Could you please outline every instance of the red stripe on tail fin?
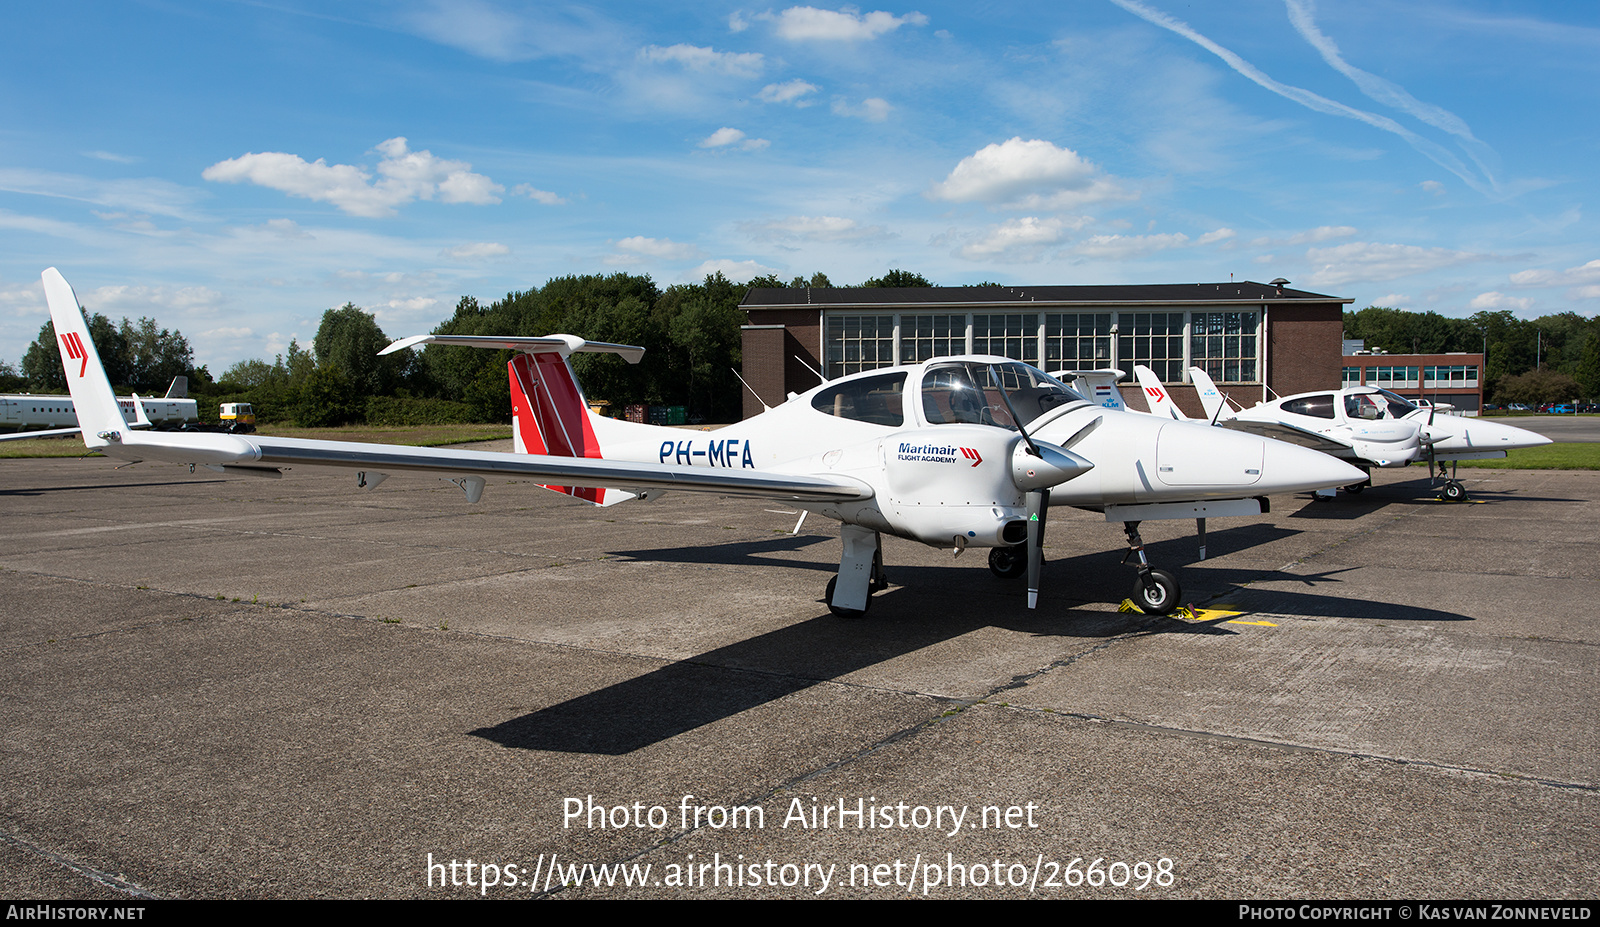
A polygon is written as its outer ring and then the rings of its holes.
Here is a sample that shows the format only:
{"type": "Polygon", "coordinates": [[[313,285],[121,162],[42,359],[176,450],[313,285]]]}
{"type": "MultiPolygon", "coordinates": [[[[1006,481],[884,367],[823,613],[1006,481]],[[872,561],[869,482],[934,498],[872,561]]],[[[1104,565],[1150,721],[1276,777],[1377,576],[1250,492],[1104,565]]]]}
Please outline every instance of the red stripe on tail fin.
{"type": "MultiPolygon", "coordinates": [[[[508,364],[517,452],[554,456],[602,458],[601,450],[589,420],[585,402],[565,358],[556,352],[518,353],[508,364]]],[[[605,489],[546,485],[550,489],[601,505],[605,489]]]]}

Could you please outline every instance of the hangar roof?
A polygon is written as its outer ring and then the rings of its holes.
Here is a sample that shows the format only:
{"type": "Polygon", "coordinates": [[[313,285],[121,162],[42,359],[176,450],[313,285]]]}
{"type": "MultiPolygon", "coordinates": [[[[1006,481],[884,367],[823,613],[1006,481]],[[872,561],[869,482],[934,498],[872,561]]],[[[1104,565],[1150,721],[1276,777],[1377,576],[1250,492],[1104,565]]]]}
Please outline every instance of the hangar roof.
{"type": "Polygon", "coordinates": [[[741,309],[754,310],[812,305],[823,307],[934,305],[994,305],[1005,306],[1038,303],[1061,305],[1189,305],[1206,303],[1325,302],[1350,303],[1354,300],[1249,281],[1223,283],[1055,286],[927,287],[893,288],[855,287],[812,288],[751,288],[741,304],[741,309]]]}

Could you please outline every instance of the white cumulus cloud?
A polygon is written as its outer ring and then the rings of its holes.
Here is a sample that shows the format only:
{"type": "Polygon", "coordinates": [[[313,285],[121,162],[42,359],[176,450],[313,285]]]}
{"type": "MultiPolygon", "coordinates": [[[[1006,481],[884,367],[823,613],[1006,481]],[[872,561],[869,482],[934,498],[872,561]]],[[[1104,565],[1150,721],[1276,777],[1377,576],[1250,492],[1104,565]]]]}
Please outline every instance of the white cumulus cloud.
{"type": "Polygon", "coordinates": [[[786,241],[847,242],[881,239],[893,237],[883,226],[861,226],[856,220],[831,216],[790,216],[782,219],[760,222],[740,222],[739,228],[754,240],[780,242],[786,241]]]}
{"type": "Polygon", "coordinates": [[[446,203],[495,204],[505,189],[486,176],[472,172],[470,163],[434,157],[429,151],[410,151],[403,136],[381,142],[374,150],[383,156],[376,169],[378,180],[361,167],[340,164],[328,165],[323,158],[311,163],[294,154],[282,152],[250,153],[212,165],[201,174],[207,181],[235,183],[248,182],[299,197],[332,204],[349,214],[367,217],[394,216],[398,207],[417,199],[438,199],[446,203]]]}
{"type": "Polygon", "coordinates": [[[1189,237],[1181,233],[1166,233],[1147,235],[1102,235],[1092,236],[1076,244],[1068,250],[1075,256],[1111,260],[1121,260],[1141,257],[1161,251],[1184,246],[1189,242],[1189,237]]]}
{"type": "Polygon", "coordinates": [[[700,148],[718,148],[736,145],[743,150],[756,150],[764,148],[770,144],[769,140],[756,138],[748,138],[742,130],[729,127],[722,127],[699,143],[700,148]]]}
{"type": "Polygon", "coordinates": [[[1514,311],[1530,309],[1534,304],[1534,299],[1525,297],[1520,298],[1508,296],[1497,291],[1490,291],[1478,295],[1470,301],[1469,306],[1472,310],[1485,311],[1496,311],[1504,309],[1509,309],[1514,311]]]}
{"type": "Polygon", "coordinates": [[[1260,237],[1251,241],[1250,245],[1271,247],[1310,244],[1355,235],[1358,229],[1348,226],[1321,226],[1309,230],[1284,237],[1260,237]]]}
{"type": "Polygon", "coordinates": [[[639,255],[671,260],[687,260],[702,256],[703,252],[694,244],[675,242],[669,239],[660,239],[643,236],[634,236],[616,241],[616,247],[626,252],[639,255]]]}
{"type": "Polygon", "coordinates": [[[809,106],[813,101],[803,98],[819,90],[817,86],[797,78],[783,83],[769,84],[758,93],[758,98],[767,103],[791,103],[800,107],[809,106]]]}
{"type": "Polygon", "coordinates": [[[1006,142],[989,145],[959,162],[944,181],[933,185],[925,195],[932,199],[959,202],[981,201],[1016,208],[1067,208],[1097,201],[1131,197],[1095,166],[1070,149],[1060,148],[1045,140],[1026,140],[1014,137],[1006,142]]]}
{"type": "Polygon", "coordinates": [[[990,228],[981,237],[962,246],[956,252],[957,256],[977,261],[1023,262],[1039,260],[1049,248],[1060,242],[1067,229],[1067,224],[1061,219],[1042,219],[1035,217],[1021,217],[990,228]]]}
{"type": "Polygon", "coordinates": [[[459,245],[442,251],[440,256],[458,259],[484,259],[506,255],[510,253],[510,248],[504,244],[492,242],[475,242],[459,245]]]}
{"type": "Polygon", "coordinates": [[[537,188],[527,184],[520,184],[511,189],[514,195],[527,197],[545,205],[563,205],[568,201],[555,193],[537,188]]]}
{"type": "Polygon", "coordinates": [[[1511,282],[1519,286],[1567,286],[1600,283],[1600,259],[1561,271],[1541,269],[1520,271],[1510,275],[1511,282]]]}
{"type": "Polygon", "coordinates": [[[880,98],[867,98],[859,104],[851,104],[844,100],[836,100],[832,106],[832,110],[835,114],[852,117],[861,118],[871,122],[882,122],[887,119],[892,109],[891,105],[886,101],[880,98]]]}
{"type": "Polygon", "coordinates": [[[640,50],[639,57],[643,60],[655,63],[668,62],[678,64],[690,70],[705,73],[719,73],[737,77],[758,77],[764,67],[764,56],[759,53],[716,52],[713,48],[694,46],[681,43],[666,47],[651,45],[640,50]]]}
{"type": "Polygon", "coordinates": [[[1312,248],[1307,250],[1307,258],[1315,267],[1309,282],[1317,286],[1336,286],[1356,282],[1372,282],[1388,280],[1462,264],[1492,260],[1494,256],[1446,249],[1382,243],[1355,242],[1328,248],[1312,248]]]}
{"type": "Polygon", "coordinates": [[[784,38],[794,40],[855,41],[874,39],[903,25],[926,25],[929,18],[918,12],[911,12],[897,17],[883,10],[862,14],[848,7],[837,12],[808,6],[796,6],[775,15],[768,14],[763,17],[775,21],[777,34],[784,38]]]}

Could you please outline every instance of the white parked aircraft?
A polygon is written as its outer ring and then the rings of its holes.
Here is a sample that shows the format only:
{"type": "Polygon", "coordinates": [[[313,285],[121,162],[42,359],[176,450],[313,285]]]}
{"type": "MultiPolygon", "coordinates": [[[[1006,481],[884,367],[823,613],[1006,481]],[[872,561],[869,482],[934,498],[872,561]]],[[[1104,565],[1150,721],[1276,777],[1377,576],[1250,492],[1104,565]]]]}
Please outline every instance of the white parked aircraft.
{"type": "MultiPolygon", "coordinates": [[[[1363,469],[1403,467],[1422,455],[1422,428],[1419,422],[1384,419],[1367,388],[1345,391],[1343,396],[1331,392],[1296,395],[1232,415],[1224,409],[1222,396],[1203,369],[1190,367],[1190,374],[1211,423],[1235,430],[1249,432],[1311,448],[1352,463],[1363,469]]],[[[1141,365],[1134,368],[1152,415],[1180,419],[1186,418],[1150,368],[1141,365]]],[[[1361,482],[1345,487],[1348,492],[1359,492],[1369,483],[1365,476],[1361,482]]]]}
{"type": "Polygon", "coordinates": [[[53,267],[42,274],[58,338],[82,353],[62,352],[87,445],[115,458],[171,461],[233,474],[277,476],[285,466],[333,466],[354,470],[358,487],[373,487],[395,471],[439,474],[462,487],[469,502],[478,502],[488,476],[524,476],[601,506],[683,490],[778,499],[842,522],[841,567],[826,591],[831,610],[852,617],[866,612],[872,592],[884,587],[878,535],[884,532],[943,548],[994,548],[989,565],[1000,576],[1029,575],[1029,607],[1036,605],[1046,516],[1050,502],[1101,509],[1109,521],[1122,521],[1139,563],[1134,598],[1145,611],[1166,614],[1178,606],[1179,589],[1173,575],[1148,565],[1137,530],[1138,520],[1260,513],[1266,495],[1348,484],[1361,478],[1360,471],[1330,457],[1277,441],[1098,408],[1043,372],[1003,357],[965,356],[872,371],[831,381],[746,421],[714,432],[695,432],[612,420],[589,413],[567,358],[577,351],[609,352],[637,363],[641,348],[589,342],[574,336],[526,337],[417,336],[392,344],[385,352],[427,343],[516,350],[510,365],[516,454],[242,435],[130,431],[122,420],[69,285],[53,267]]]}
{"type": "MultiPolygon", "coordinates": [[[[71,396],[24,394],[0,394],[0,426],[16,427],[17,431],[0,434],[0,441],[79,434],[76,412],[71,396]]],[[[117,400],[123,416],[131,427],[179,426],[198,421],[196,400],[187,398],[187,376],[175,377],[165,397],[159,399],[145,398],[135,394],[117,400]]]]}
{"type": "MultiPolygon", "coordinates": [[[[1363,466],[1398,467],[1419,459],[1438,469],[1436,479],[1443,481],[1443,497],[1450,501],[1466,501],[1467,493],[1452,471],[1447,477],[1444,463],[1470,459],[1505,458],[1507,450],[1547,445],[1550,439],[1521,428],[1475,418],[1436,414],[1433,408],[1422,408],[1386,389],[1368,386],[1299,394],[1234,412],[1203,368],[1191,367],[1189,371],[1209,420],[1215,424],[1315,447],[1318,436],[1339,446],[1320,449],[1363,466]]],[[[1136,368],[1153,412],[1181,415],[1148,368],[1136,368]]],[[[1365,482],[1345,488],[1354,493],[1365,487],[1365,482]]]]}

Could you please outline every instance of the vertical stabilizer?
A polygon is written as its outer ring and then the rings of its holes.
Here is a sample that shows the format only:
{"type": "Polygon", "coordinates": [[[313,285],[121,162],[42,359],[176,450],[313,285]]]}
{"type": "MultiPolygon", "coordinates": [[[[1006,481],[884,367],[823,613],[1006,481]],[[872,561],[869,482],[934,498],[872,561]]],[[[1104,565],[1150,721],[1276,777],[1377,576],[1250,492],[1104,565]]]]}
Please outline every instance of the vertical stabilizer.
{"type": "MultiPolygon", "coordinates": [[[[603,458],[601,448],[590,419],[590,413],[567,358],[554,350],[535,353],[517,353],[508,364],[513,415],[514,446],[516,453],[571,457],[603,458]]],[[[547,485],[548,489],[570,495],[598,505],[608,505],[634,498],[633,494],[613,489],[587,488],[547,485]]]]}
{"type": "Polygon", "coordinates": [[[1224,398],[1207,372],[1200,367],[1189,367],[1188,372],[1195,386],[1208,421],[1213,424],[1217,423],[1225,408],[1224,398]]]}
{"type": "Polygon", "coordinates": [[[1185,421],[1188,417],[1178,408],[1169,393],[1151,368],[1143,365],[1137,365],[1133,368],[1151,413],[1159,417],[1185,421]]]}
{"type": "Polygon", "coordinates": [[[119,439],[127,427],[89,332],[86,320],[72,288],[53,266],[43,272],[42,279],[67,382],[85,445],[90,448],[101,448],[119,439]]]}

